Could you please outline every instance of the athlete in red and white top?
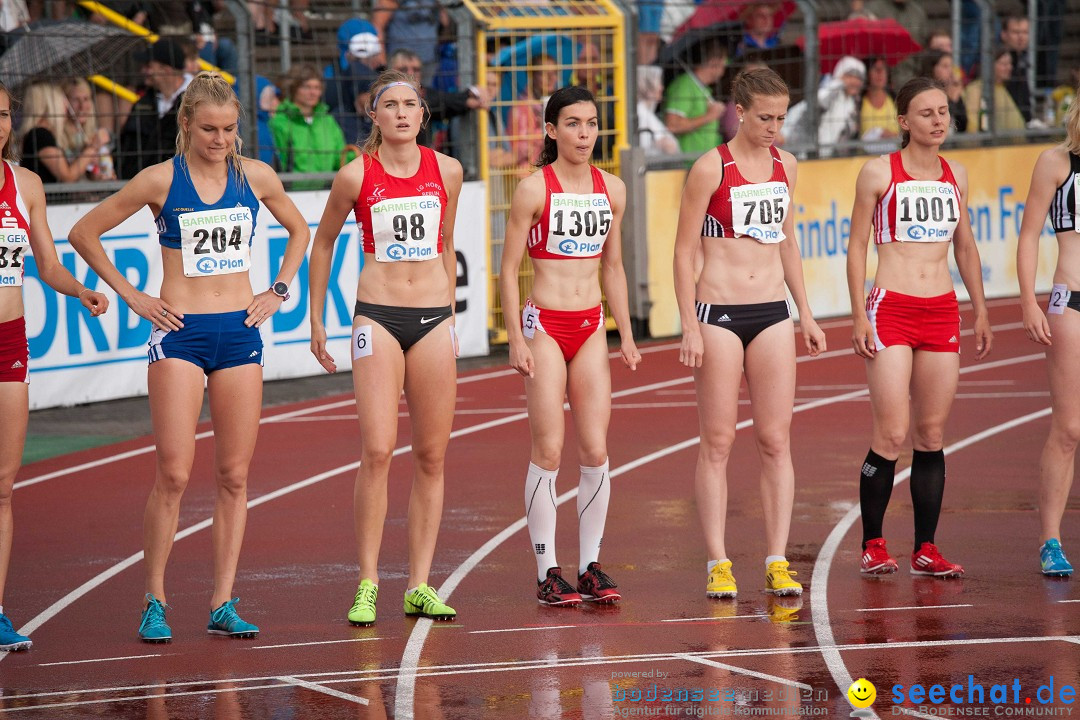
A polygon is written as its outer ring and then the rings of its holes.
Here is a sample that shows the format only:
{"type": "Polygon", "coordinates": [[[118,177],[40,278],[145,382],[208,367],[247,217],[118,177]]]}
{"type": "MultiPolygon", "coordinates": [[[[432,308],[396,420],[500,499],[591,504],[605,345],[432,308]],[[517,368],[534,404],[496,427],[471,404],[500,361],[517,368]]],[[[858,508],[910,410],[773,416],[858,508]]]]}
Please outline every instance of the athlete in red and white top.
{"type": "Polygon", "coordinates": [[[404,599],[405,614],[441,620],[454,620],[457,611],[445,604],[428,582],[442,513],[445,457],[455,410],[457,341],[453,327],[457,270],[453,233],[463,172],[459,161],[416,144],[425,111],[417,84],[401,72],[383,72],[370,87],[373,129],[361,155],[338,171],[314,240],[310,263],[311,352],[328,372],[336,372],[336,363],[326,350],[326,332],[322,321],[334,247],[347,216],[352,213],[361,231],[364,259],[356,291],[351,358],[362,446],[354,493],[354,519],[359,560],[359,585],[346,618],[354,625],[366,626],[375,623],[379,576],[378,561],[386,513],[390,463],[396,445],[400,396],[404,390],[413,428],[414,473],[409,506],[409,577],[404,599]]]}
{"type": "Polygon", "coordinates": [[[786,299],[788,290],[798,309],[804,347],[813,356],[826,350],[825,336],[814,320],[806,298],[800,251],[793,229],[791,198],[797,173],[795,157],[774,147],[789,105],[789,91],[782,78],[769,68],[741,71],[731,86],[740,128],[732,140],[697,159],[687,178],[682,197],[674,255],[675,290],[683,331],[679,360],[695,372],[701,440],[695,479],[695,492],[709,559],[706,596],[734,599],[737,588],[725,542],[727,499],[727,462],[734,441],[741,381],[745,373],[753,408],[755,434],[762,463],[760,481],[766,533],[765,590],[776,595],[801,595],[802,589],[785,556],[794,497],[794,473],[790,450],[790,429],[795,389],[795,337],[786,299]],[[704,256],[699,274],[697,257],[704,256]]]}
{"type": "Polygon", "coordinates": [[[512,200],[502,260],[500,280],[501,300],[510,348],[510,364],[525,377],[532,440],[531,460],[526,480],[525,501],[531,542],[537,564],[538,600],[547,605],[574,606],[583,599],[612,604],[620,599],[619,590],[597,561],[611,492],[606,437],[610,418],[611,386],[598,268],[603,280],[603,289],[620,335],[622,361],[633,371],[641,359],[631,333],[626,279],[623,266],[620,228],[626,197],[623,181],[589,164],[598,133],[596,100],[585,87],[568,87],[553,92],[545,108],[545,143],[538,165],[543,169],[520,181],[512,200]],[[563,578],[555,554],[556,500],[555,484],[564,442],[563,397],[568,395],[577,431],[580,466],[577,506],[579,519],[579,559],[576,588],[563,578]],[[526,301],[520,326],[514,321],[520,308],[519,268],[527,249],[535,272],[531,297],[526,301]]]}
{"type": "Polygon", "coordinates": [[[106,296],[84,286],[59,262],[47,220],[45,196],[40,178],[32,171],[13,165],[12,98],[10,92],[0,83],[0,153],[3,169],[0,185],[0,416],[3,420],[0,444],[0,651],[27,650],[33,641],[15,631],[3,608],[4,592],[13,536],[12,496],[15,477],[21,464],[27,428],[29,403],[28,386],[29,353],[24,315],[23,287],[26,259],[32,252],[37,268],[37,278],[55,291],[77,298],[93,317],[107,311],[109,303],[106,296]]]}
{"type": "Polygon", "coordinates": [[[860,496],[863,526],[862,573],[875,574],[896,572],[898,566],[887,551],[881,527],[892,489],[896,462],[910,425],[914,447],[910,484],[915,516],[915,546],[910,565],[912,573],[956,578],[964,573],[961,566],[943,559],[934,542],[945,482],[943,430],[958,385],[960,316],[948,262],[949,243],[975,312],[976,360],[990,352],[992,339],[982,287],[981,264],[967,214],[967,173],[961,165],[949,163],[938,154],[950,126],[948,100],[942,87],[930,78],[915,78],[903,86],[896,99],[903,148],[894,154],[869,160],[859,174],[852,217],[847,267],[853,322],[853,342],[857,353],[866,359],[873,417],[873,437],[861,471],[860,496]],[[872,236],[877,244],[878,264],[874,287],[864,299],[868,239],[872,236]]]}

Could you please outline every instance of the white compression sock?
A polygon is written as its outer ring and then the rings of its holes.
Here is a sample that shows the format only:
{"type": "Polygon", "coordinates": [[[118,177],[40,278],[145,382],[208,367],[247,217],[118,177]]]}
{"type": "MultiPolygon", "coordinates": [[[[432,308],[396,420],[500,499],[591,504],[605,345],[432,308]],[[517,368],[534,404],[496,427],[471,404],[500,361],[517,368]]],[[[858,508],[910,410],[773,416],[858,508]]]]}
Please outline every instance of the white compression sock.
{"type": "Polygon", "coordinates": [[[530,462],[525,487],[525,502],[529,532],[537,565],[538,582],[546,578],[548,568],[558,566],[555,551],[556,510],[555,497],[555,485],[558,469],[547,470],[530,462]]]}
{"type": "Polygon", "coordinates": [[[770,555],[766,557],[765,562],[766,570],[771,563],[779,561],[786,561],[786,557],[781,555],[770,555]]]}
{"type": "Polygon", "coordinates": [[[609,464],[606,460],[602,465],[595,467],[580,466],[579,492],[577,499],[577,509],[579,517],[579,575],[583,574],[591,562],[597,561],[604,531],[610,496],[609,464]]]}

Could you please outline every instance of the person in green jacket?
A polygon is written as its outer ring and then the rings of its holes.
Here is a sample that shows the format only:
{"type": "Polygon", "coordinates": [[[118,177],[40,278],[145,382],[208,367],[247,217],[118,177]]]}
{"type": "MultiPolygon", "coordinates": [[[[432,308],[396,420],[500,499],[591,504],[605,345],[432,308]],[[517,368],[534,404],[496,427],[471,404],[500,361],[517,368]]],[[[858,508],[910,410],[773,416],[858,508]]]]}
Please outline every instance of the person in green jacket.
{"type": "Polygon", "coordinates": [[[310,64],[298,64],[290,70],[283,82],[288,98],[281,102],[274,117],[270,119],[269,124],[284,172],[335,172],[342,166],[342,153],[346,145],[343,131],[330,113],[328,107],[322,100],[324,88],[324,79],[316,67],[310,64]]]}

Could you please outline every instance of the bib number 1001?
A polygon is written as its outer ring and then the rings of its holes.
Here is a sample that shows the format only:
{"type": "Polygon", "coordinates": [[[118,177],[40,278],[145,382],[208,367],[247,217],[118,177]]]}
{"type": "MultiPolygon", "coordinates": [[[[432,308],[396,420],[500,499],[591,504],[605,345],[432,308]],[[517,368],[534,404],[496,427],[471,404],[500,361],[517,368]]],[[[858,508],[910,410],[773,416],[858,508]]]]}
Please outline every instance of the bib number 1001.
{"type": "Polygon", "coordinates": [[[224,253],[229,245],[239,251],[242,247],[242,237],[240,225],[234,225],[231,235],[226,241],[226,231],[224,227],[217,226],[210,230],[199,228],[193,232],[193,236],[197,241],[192,253],[198,255],[214,253],[224,253]]]}
{"type": "Polygon", "coordinates": [[[583,234],[587,237],[593,238],[599,234],[606,236],[609,232],[612,214],[610,210],[604,209],[597,211],[587,211],[572,210],[567,214],[566,210],[560,209],[555,212],[553,218],[555,222],[553,234],[563,236],[578,237],[583,234]]]}
{"type": "MultiPolygon", "coordinates": [[[[944,198],[937,196],[930,198],[923,196],[917,196],[914,203],[915,217],[915,222],[926,222],[932,219],[935,223],[945,221],[951,223],[958,222],[955,199],[951,197],[944,198]],[[949,214],[946,218],[946,208],[949,214]]],[[[911,197],[902,197],[899,202],[901,215],[900,220],[904,222],[911,222],[913,218],[911,214],[911,197]]]]}

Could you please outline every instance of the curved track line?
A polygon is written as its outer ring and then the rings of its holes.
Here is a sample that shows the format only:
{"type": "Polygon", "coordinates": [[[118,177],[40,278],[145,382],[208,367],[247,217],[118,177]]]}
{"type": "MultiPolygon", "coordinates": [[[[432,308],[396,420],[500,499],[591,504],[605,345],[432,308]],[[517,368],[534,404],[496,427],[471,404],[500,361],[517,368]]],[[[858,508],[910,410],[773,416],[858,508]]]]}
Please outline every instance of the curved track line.
{"type": "MultiPolygon", "coordinates": [[[[843,694],[853,681],[842,659],[832,631],[827,602],[827,584],[832,562],[843,538],[860,517],[860,507],[856,503],[835,526],[820,549],[811,577],[811,607],[814,629],[823,658],[835,683],[843,694]]],[[[1051,407],[1015,418],[972,435],[944,448],[945,456],[988,438],[1050,414],[1051,407]]],[[[897,475],[894,481],[894,488],[910,477],[911,468],[908,467],[897,475]]],[[[915,712],[909,712],[905,714],[937,720],[931,716],[915,712]]],[[[871,710],[874,718],[879,717],[871,710]]]]}
{"type": "MultiPolygon", "coordinates": [[[[413,627],[400,664],[395,699],[395,718],[402,720],[412,720],[414,716],[415,681],[420,654],[433,621],[421,618],[413,627]]],[[[488,541],[461,564],[439,588],[440,595],[445,601],[466,575],[507,539],[526,526],[526,518],[522,517],[488,541]]],[[[698,444],[701,437],[696,437],[662,449],[612,470],[608,476],[612,478],[660,458],[698,444]]],[[[793,408],[793,414],[811,409],[868,395],[868,388],[806,403],[793,408]]],[[[961,374],[982,371],[1043,358],[1041,353],[961,368],[961,374]]],[[[849,354],[854,350],[846,349],[830,351],[816,357],[798,356],[796,363],[813,361],[849,354]]],[[[577,488],[573,488],[556,499],[556,505],[560,505],[577,495],[577,488]]],[[[752,419],[736,423],[736,430],[742,429],[753,424],[752,419]]],[[[1016,323],[996,327],[992,330],[1013,329],[1016,323]]]]}

